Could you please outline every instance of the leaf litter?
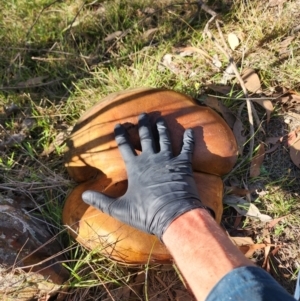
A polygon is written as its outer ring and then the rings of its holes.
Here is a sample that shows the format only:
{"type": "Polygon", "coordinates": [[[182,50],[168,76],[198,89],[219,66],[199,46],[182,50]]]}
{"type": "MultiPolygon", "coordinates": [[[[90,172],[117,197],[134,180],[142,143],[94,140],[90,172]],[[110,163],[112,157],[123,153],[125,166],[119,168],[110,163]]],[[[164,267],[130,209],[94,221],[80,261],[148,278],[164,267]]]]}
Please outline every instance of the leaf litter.
{"type": "MultiPolygon", "coordinates": [[[[265,158],[275,152],[284,147],[284,139],[287,140],[287,134],[279,136],[270,134],[270,123],[274,109],[279,104],[281,109],[290,114],[298,114],[290,110],[300,110],[300,98],[297,93],[287,88],[278,86],[271,92],[264,91],[258,74],[252,67],[248,67],[243,70],[241,75],[247,90],[251,94],[250,98],[253,103],[263,108],[265,112],[264,119],[260,119],[254,108],[255,122],[261,131],[259,136],[258,149],[257,153],[250,162],[249,176],[255,180],[260,176],[265,158]]],[[[204,95],[203,103],[218,112],[232,129],[238,144],[239,155],[243,156],[249,135],[242,112],[245,105],[244,100],[237,111],[233,112],[225,106],[222,99],[218,99],[218,95],[204,95]]],[[[258,208],[251,201],[242,199],[236,203],[228,200],[228,194],[224,199],[224,203],[227,204],[236,211],[236,216],[234,226],[236,227],[246,218],[257,220],[264,224],[270,224],[274,219],[274,225],[281,221],[281,217],[273,219],[270,215],[262,214],[258,208]]],[[[257,243],[253,242],[239,246],[241,250],[246,256],[250,258],[259,250],[264,249],[264,257],[261,265],[270,271],[270,256],[275,256],[280,247],[272,242],[272,237],[270,234],[266,235],[270,228],[266,228],[265,233],[265,239],[263,243],[257,243]]],[[[219,83],[212,83],[206,86],[208,89],[226,96],[231,97],[241,88],[231,80],[235,79],[235,74],[230,63],[223,72],[223,76],[219,83]]],[[[221,69],[223,64],[218,55],[214,54],[212,58],[205,52],[194,47],[183,47],[175,51],[182,57],[192,56],[198,54],[204,59],[216,68],[221,69]]],[[[251,199],[250,195],[253,193],[253,189],[247,189],[236,187],[231,189],[231,197],[240,195],[251,199]]],[[[233,51],[241,45],[237,36],[233,33],[228,35],[228,44],[233,51]]],[[[172,54],[173,59],[168,62],[170,70],[177,74],[182,73],[182,67],[176,63],[172,54]]],[[[294,39],[293,37],[287,37],[281,43],[279,48],[281,52],[286,51],[294,39]]],[[[261,197],[265,197],[267,193],[259,194],[258,190],[254,190],[256,194],[261,197]]]]}
{"type": "Polygon", "coordinates": [[[299,169],[300,167],[300,127],[295,130],[289,133],[288,138],[289,153],[292,161],[299,169]]]}
{"type": "Polygon", "coordinates": [[[271,117],[271,113],[274,111],[274,107],[271,101],[270,100],[262,99],[255,99],[253,100],[256,104],[257,103],[261,106],[266,110],[267,119],[267,123],[269,122],[271,117]]]}
{"type": "Polygon", "coordinates": [[[239,155],[243,155],[243,152],[244,148],[247,138],[247,137],[244,133],[244,125],[240,118],[237,118],[234,124],[233,129],[233,133],[236,139],[238,147],[238,151],[239,155]]]}
{"type": "Polygon", "coordinates": [[[262,92],[261,87],[261,83],[259,78],[257,74],[254,69],[250,68],[245,68],[247,69],[244,69],[241,75],[241,76],[245,83],[245,85],[248,91],[252,93],[256,93],[258,94],[262,92]]]}
{"type": "Polygon", "coordinates": [[[260,169],[262,164],[264,160],[265,152],[265,148],[264,143],[260,143],[257,153],[253,158],[251,162],[250,169],[250,177],[256,177],[260,175],[260,169]]]}
{"type": "Polygon", "coordinates": [[[229,45],[232,50],[235,50],[239,45],[240,44],[239,39],[235,33],[229,33],[227,38],[228,40],[229,45]]]}
{"type": "Polygon", "coordinates": [[[235,186],[225,186],[225,194],[233,194],[239,196],[246,196],[246,195],[251,193],[251,191],[247,189],[242,188],[235,186]]]}
{"type": "Polygon", "coordinates": [[[259,210],[254,204],[247,201],[241,197],[240,197],[233,195],[225,195],[223,199],[223,203],[232,207],[241,215],[259,219],[260,221],[265,222],[272,220],[272,217],[268,215],[264,214],[262,214],[259,210]]]}
{"type": "Polygon", "coordinates": [[[233,127],[236,119],[233,113],[223,104],[221,100],[218,100],[216,97],[208,96],[204,98],[203,103],[213,109],[220,113],[225,120],[231,129],[233,127]]]}
{"type": "Polygon", "coordinates": [[[261,250],[261,249],[274,246],[274,244],[262,243],[254,243],[253,239],[249,237],[230,237],[230,238],[234,245],[236,245],[241,252],[248,258],[251,258],[257,250],[261,250]]]}
{"type": "MultiPolygon", "coordinates": [[[[289,147],[290,153],[295,154],[296,165],[299,164],[299,160],[300,156],[298,147],[296,143],[300,140],[298,136],[300,131],[298,126],[288,134],[272,137],[263,137],[258,149],[257,154],[253,159],[251,163],[250,174],[255,178],[259,175],[262,164],[266,155],[275,152],[280,146],[284,146],[284,141],[286,141],[289,147]],[[296,145],[295,149],[292,148],[292,145],[296,145]],[[267,150],[265,146],[269,146],[267,150]]],[[[254,243],[247,246],[238,247],[243,253],[250,257],[254,256],[256,250],[265,249],[262,265],[267,271],[272,271],[270,258],[275,256],[281,256],[281,252],[277,253],[281,248],[280,246],[272,244],[272,236],[269,236],[264,242],[264,244],[256,244],[254,243]]],[[[247,216],[248,212],[246,213],[244,206],[246,202],[243,198],[237,199],[228,199],[226,195],[224,203],[229,205],[236,210],[238,214],[247,216]]],[[[296,93],[292,93],[284,95],[285,99],[284,98],[285,109],[281,109],[287,114],[291,114],[296,120],[299,115],[290,111],[286,112],[287,104],[288,104],[290,108],[294,108],[298,100],[298,96],[295,97],[296,93]]],[[[263,223],[266,223],[268,231],[273,231],[274,227],[280,222],[284,221],[287,216],[278,217],[273,219],[268,215],[262,217],[263,223]]],[[[247,193],[245,190],[234,185],[232,191],[233,196],[245,197],[247,193]],[[235,189],[236,186],[239,189],[235,189]]],[[[270,99],[264,107],[266,111],[269,110],[269,114],[266,121],[269,123],[274,107],[273,103],[270,99]]],[[[255,206],[250,209],[250,215],[261,217],[260,212],[256,210],[255,206]]],[[[243,133],[243,122],[237,128],[240,134],[243,133]]],[[[259,103],[263,105],[263,100],[259,103]]],[[[283,101],[281,97],[279,101],[283,101]]],[[[278,100],[274,101],[278,104],[278,100]]],[[[249,192],[253,194],[253,190],[249,192]]],[[[269,134],[273,132],[268,131],[269,134]]],[[[230,187],[228,188],[230,192],[230,187]]]]}

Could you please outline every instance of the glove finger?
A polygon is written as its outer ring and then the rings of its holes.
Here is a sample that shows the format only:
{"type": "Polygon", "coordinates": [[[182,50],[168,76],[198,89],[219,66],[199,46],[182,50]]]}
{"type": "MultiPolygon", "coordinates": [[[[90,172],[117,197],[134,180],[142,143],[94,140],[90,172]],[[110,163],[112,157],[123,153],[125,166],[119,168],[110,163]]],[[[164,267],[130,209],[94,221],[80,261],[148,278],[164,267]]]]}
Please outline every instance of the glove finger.
{"type": "Polygon", "coordinates": [[[183,144],[182,150],[180,155],[181,157],[186,159],[190,162],[192,161],[192,157],[194,149],[194,138],[193,131],[192,129],[188,129],[184,131],[183,144]]]}
{"type": "Polygon", "coordinates": [[[115,133],[115,138],[120,151],[124,161],[126,162],[136,156],[136,153],[130,141],[129,142],[128,134],[126,130],[122,125],[118,124],[115,127],[114,131],[115,133]]]}
{"type": "Polygon", "coordinates": [[[82,197],[83,201],[88,204],[100,210],[105,213],[110,214],[108,215],[112,214],[109,212],[110,205],[117,199],[110,197],[98,192],[90,190],[86,190],[88,191],[83,192],[82,197]]]}
{"type": "Polygon", "coordinates": [[[151,154],[155,153],[155,148],[154,141],[152,133],[151,126],[149,120],[148,114],[144,113],[140,115],[139,116],[139,134],[142,148],[142,152],[144,152],[151,153],[151,154]]]}
{"type": "Polygon", "coordinates": [[[159,135],[160,151],[163,152],[169,152],[170,155],[172,155],[172,150],[170,137],[168,129],[164,119],[160,117],[157,121],[157,127],[159,135]]]}
{"type": "MultiPolygon", "coordinates": [[[[82,194],[82,198],[84,202],[115,218],[125,223],[135,226],[134,222],[134,218],[130,214],[130,209],[126,200],[112,198],[101,193],[95,191],[87,190],[82,194]]],[[[138,215],[138,210],[135,210],[136,214],[138,215]]]]}

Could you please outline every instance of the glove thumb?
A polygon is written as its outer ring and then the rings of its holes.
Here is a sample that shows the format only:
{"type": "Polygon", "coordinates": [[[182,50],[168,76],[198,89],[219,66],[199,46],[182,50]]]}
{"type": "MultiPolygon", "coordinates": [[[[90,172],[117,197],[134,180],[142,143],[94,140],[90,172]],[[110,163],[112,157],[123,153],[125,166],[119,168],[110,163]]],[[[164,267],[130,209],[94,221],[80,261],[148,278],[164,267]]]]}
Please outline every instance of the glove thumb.
{"type": "Polygon", "coordinates": [[[83,201],[88,204],[94,207],[107,214],[111,214],[110,210],[110,206],[116,199],[105,195],[101,193],[94,191],[90,190],[86,190],[88,191],[83,192],[82,197],[83,201]]]}

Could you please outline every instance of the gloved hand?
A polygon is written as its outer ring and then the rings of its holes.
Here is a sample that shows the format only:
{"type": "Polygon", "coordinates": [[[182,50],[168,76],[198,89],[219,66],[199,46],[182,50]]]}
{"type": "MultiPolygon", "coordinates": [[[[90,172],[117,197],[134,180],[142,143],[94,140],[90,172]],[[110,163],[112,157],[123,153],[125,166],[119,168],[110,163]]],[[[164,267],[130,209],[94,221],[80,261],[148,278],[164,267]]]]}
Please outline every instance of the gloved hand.
{"type": "Polygon", "coordinates": [[[194,144],[193,137],[193,133],[191,129],[186,130],[184,134],[182,151],[177,157],[173,157],[170,139],[166,125],[163,119],[159,118],[157,122],[157,126],[159,137],[160,151],[156,153],[154,140],[152,134],[148,116],[146,113],[139,116],[139,133],[142,149],[142,153],[138,156],[128,140],[127,132],[124,127],[118,124],[115,128],[115,135],[118,146],[126,165],[128,180],[128,188],[126,194],[115,199],[98,192],[92,191],[85,191],[82,195],[83,200],[87,203],[123,222],[141,230],[156,235],[160,240],[165,231],[174,219],[186,212],[196,208],[206,208],[200,201],[195,182],[193,177],[191,160],[194,144]]]}

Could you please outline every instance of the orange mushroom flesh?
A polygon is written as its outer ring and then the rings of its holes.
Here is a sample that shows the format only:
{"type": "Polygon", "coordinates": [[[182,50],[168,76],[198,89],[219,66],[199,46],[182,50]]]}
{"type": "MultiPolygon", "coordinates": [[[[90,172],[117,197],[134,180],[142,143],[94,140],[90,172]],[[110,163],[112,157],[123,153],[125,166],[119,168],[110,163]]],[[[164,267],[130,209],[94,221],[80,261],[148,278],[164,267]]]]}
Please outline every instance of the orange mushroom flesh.
{"type": "Polygon", "coordinates": [[[73,230],[69,231],[81,244],[89,249],[98,249],[100,253],[104,254],[117,261],[129,264],[141,264],[149,262],[167,263],[171,261],[171,257],[164,245],[153,236],[142,232],[122,223],[92,207],[85,204],[81,197],[83,191],[90,189],[99,191],[111,196],[116,197],[123,195],[127,188],[127,176],[125,166],[114,139],[114,127],[116,123],[124,124],[129,134],[129,138],[136,150],[140,151],[137,123],[138,115],[143,112],[149,113],[155,134],[155,121],[159,116],[163,116],[169,128],[174,155],[180,154],[184,129],[194,128],[195,145],[193,160],[194,175],[200,197],[203,203],[214,210],[217,222],[221,222],[222,210],[223,183],[220,176],[230,171],[236,161],[237,155],[237,146],[233,135],[230,129],[221,117],[209,108],[197,105],[194,100],[187,96],[170,90],[144,88],[126,91],[109,95],[83,115],[74,128],[68,142],[68,150],[66,154],[66,164],[69,174],[78,182],[84,182],[75,188],[67,198],[63,213],[63,222],[73,230]]]}

